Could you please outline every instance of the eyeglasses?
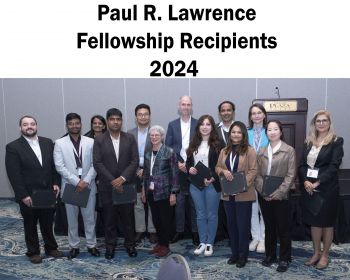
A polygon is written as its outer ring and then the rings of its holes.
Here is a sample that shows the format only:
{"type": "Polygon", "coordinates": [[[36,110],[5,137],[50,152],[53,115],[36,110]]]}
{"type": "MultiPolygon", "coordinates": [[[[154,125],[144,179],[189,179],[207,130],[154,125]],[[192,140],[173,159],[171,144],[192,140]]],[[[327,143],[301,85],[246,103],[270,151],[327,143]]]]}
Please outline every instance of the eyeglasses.
{"type": "Polygon", "coordinates": [[[327,119],[320,119],[322,120],[319,119],[314,122],[317,124],[323,124],[324,123],[326,124],[330,121],[327,119]]]}
{"type": "Polygon", "coordinates": [[[141,113],[138,113],[137,116],[140,117],[149,117],[149,113],[143,113],[145,114],[141,113]]]}

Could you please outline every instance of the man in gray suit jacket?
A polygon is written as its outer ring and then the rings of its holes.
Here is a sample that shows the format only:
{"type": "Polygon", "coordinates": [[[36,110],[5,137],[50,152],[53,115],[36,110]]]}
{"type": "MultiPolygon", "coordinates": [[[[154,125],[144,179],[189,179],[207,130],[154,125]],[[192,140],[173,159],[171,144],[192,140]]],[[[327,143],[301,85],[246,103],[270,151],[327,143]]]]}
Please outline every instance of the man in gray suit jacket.
{"type": "Polygon", "coordinates": [[[99,177],[99,192],[102,205],[105,224],[105,238],[106,250],[105,255],[106,259],[110,259],[114,258],[114,251],[116,246],[117,230],[117,216],[119,215],[121,221],[125,239],[124,242],[127,252],[130,257],[136,257],[137,253],[135,247],[135,235],[133,227],[134,211],[134,204],[132,203],[113,205],[112,190],[114,189],[118,192],[123,192],[123,186],[126,184],[131,184],[135,183],[135,177],[136,171],[139,166],[139,160],[137,144],[133,135],[121,131],[123,119],[121,111],[115,108],[107,110],[106,118],[108,129],[105,133],[96,137],[93,150],[93,158],[94,166],[99,177]]]}
{"type": "Polygon", "coordinates": [[[135,219],[136,242],[140,241],[146,234],[148,228],[149,235],[149,239],[151,243],[157,243],[157,237],[155,228],[153,224],[151,211],[148,207],[148,204],[144,204],[141,199],[141,195],[143,172],[144,157],[145,151],[151,149],[152,146],[150,140],[149,135],[149,131],[151,111],[150,106],[146,104],[140,104],[135,107],[135,118],[137,126],[127,132],[134,136],[138,146],[139,160],[139,167],[136,172],[137,201],[134,207],[135,219]],[[146,228],[146,219],[147,219],[147,229],[146,228]],[[144,213],[147,212],[147,218],[144,213]]]}
{"type": "MultiPolygon", "coordinates": [[[[61,185],[63,194],[68,184],[76,186],[76,191],[79,192],[86,188],[90,188],[90,194],[86,208],[80,208],[84,223],[85,234],[88,251],[92,256],[99,256],[100,254],[96,246],[95,219],[96,188],[95,181],[96,173],[93,167],[92,156],[92,152],[94,140],[85,136],[81,136],[81,117],[75,113],[69,113],[66,117],[66,126],[68,134],[60,139],[56,140],[54,150],[54,159],[56,168],[62,179],[61,185]]],[[[79,246],[80,240],[78,232],[78,221],[79,207],[71,204],[65,204],[68,223],[68,239],[70,248],[69,257],[73,258],[77,257],[80,252],[79,246]]]]}

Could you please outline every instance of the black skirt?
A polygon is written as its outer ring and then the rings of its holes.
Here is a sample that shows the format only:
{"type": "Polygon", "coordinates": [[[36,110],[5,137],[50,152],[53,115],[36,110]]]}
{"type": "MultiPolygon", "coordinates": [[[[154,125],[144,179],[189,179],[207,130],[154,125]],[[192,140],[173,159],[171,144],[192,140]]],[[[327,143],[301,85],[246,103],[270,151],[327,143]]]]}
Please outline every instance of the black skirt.
{"type": "MultiPolygon", "coordinates": [[[[303,212],[302,213],[302,219],[305,224],[316,227],[334,227],[336,223],[338,208],[339,188],[335,188],[324,196],[323,195],[324,201],[320,210],[318,214],[314,215],[307,209],[303,205],[302,208],[303,212]]],[[[310,195],[304,191],[301,195],[310,195]]]]}

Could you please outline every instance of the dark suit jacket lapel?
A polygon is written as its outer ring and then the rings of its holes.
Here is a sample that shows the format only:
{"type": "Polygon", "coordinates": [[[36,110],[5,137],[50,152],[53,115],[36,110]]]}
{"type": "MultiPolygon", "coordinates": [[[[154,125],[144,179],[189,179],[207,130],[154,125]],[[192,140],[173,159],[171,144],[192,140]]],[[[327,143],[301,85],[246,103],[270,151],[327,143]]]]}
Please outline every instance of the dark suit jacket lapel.
{"type": "Polygon", "coordinates": [[[191,116],[190,134],[190,142],[195,131],[195,125],[196,127],[195,121],[191,116]]]}
{"type": "MultiPolygon", "coordinates": [[[[113,144],[110,133],[108,131],[104,134],[105,140],[105,148],[107,149],[108,153],[110,153],[113,158],[116,164],[117,162],[118,164],[118,160],[117,160],[113,144]]],[[[120,142],[119,144],[119,157],[120,155],[120,142]]]]}
{"type": "MultiPolygon", "coordinates": [[[[33,150],[30,146],[27,140],[22,136],[20,139],[21,139],[22,146],[23,148],[23,152],[26,153],[32,157],[33,163],[35,163],[41,167],[42,167],[36,155],[33,150]]],[[[43,154],[43,150],[40,144],[40,139],[39,141],[39,145],[41,149],[41,153],[43,154]]]]}
{"type": "Polygon", "coordinates": [[[322,155],[324,152],[325,154],[330,147],[331,146],[331,142],[330,144],[322,146],[322,147],[317,157],[317,159],[315,163],[315,166],[319,166],[317,165],[321,162],[319,162],[322,157],[323,156],[319,156],[322,155]]]}
{"type": "Polygon", "coordinates": [[[49,148],[48,145],[45,144],[40,138],[39,136],[39,145],[41,150],[42,160],[42,167],[45,167],[50,165],[49,160],[49,154],[50,152],[48,148],[49,148]]]}
{"type": "Polygon", "coordinates": [[[180,144],[180,148],[181,150],[182,139],[181,122],[180,118],[179,117],[175,123],[175,128],[174,126],[175,132],[175,133],[177,140],[173,142],[177,143],[176,142],[180,144]]]}

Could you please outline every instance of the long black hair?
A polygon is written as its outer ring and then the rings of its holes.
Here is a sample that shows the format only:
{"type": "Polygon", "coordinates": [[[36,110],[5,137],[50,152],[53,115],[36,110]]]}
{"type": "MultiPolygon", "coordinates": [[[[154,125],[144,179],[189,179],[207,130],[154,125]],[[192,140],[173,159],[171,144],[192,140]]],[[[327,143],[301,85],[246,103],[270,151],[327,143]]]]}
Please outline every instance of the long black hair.
{"type": "Polygon", "coordinates": [[[235,121],[230,127],[229,131],[227,144],[225,148],[225,153],[226,155],[231,153],[232,151],[232,147],[233,143],[231,139],[231,132],[232,130],[235,126],[239,127],[242,133],[242,138],[241,143],[239,143],[236,149],[237,153],[240,154],[245,154],[248,150],[249,145],[248,138],[248,133],[245,124],[239,121],[235,121]]]}

